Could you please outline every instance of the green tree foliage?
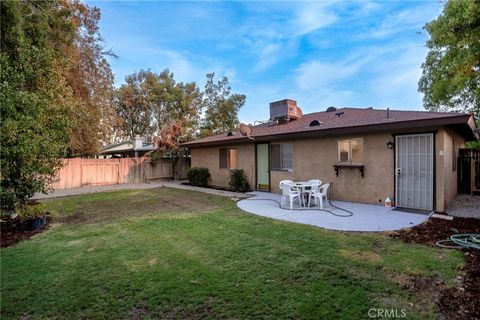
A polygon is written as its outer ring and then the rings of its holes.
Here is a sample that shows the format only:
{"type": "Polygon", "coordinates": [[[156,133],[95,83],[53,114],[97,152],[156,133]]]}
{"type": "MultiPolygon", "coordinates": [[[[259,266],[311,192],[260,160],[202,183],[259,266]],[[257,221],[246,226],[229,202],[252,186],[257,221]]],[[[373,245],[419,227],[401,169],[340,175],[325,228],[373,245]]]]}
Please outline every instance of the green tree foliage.
{"type": "Polygon", "coordinates": [[[161,132],[169,129],[170,126],[175,123],[181,126],[185,135],[193,137],[197,127],[200,111],[200,103],[201,93],[195,82],[188,83],[178,82],[174,81],[174,74],[165,69],[159,74],[154,76],[157,80],[152,92],[152,103],[155,127],[156,131],[161,132]]]}
{"type": "Polygon", "coordinates": [[[238,116],[238,112],[244,104],[247,96],[240,94],[232,94],[228,78],[225,76],[220,80],[215,83],[214,80],[215,73],[208,73],[207,78],[202,105],[205,115],[200,131],[200,135],[202,137],[234,130],[239,123],[238,116]]]}
{"type": "Polygon", "coordinates": [[[121,128],[125,134],[132,140],[137,136],[143,136],[153,133],[152,118],[151,89],[155,81],[151,73],[142,71],[129,75],[125,79],[126,83],[119,88],[116,93],[116,100],[114,106],[117,115],[123,120],[121,128]]]}
{"type": "Polygon", "coordinates": [[[114,78],[109,64],[105,57],[114,55],[104,48],[103,40],[99,32],[98,24],[100,19],[100,12],[98,8],[88,6],[77,0],[62,0],[59,5],[69,12],[69,20],[74,31],[68,43],[64,48],[66,69],[65,78],[68,84],[72,89],[75,100],[75,105],[71,110],[71,120],[69,150],[70,155],[93,155],[97,153],[99,145],[99,140],[110,141],[115,129],[119,124],[119,120],[113,109],[114,90],[113,85],[114,78]]]}
{"type": "Polygon", "coordinates": [[[73,96],[71,90],[62,76],[63,70],[58,62],[63,58],[58,48],[67,43],[72,30],[67,18],[69,13],[60,8],[53,2],[33,2],[1,1],[0,5],[1,15],[0,92],[1,100],[1,184],[0,197],[2,213],[12,213],[36,192],[44,190],[61,164],[59,159],[64,156],[68,145],[69,111],[73,96]]]}
{"type": "Polygon", "coordinates": [[[469,0],[455,1],[451,0],[446,3],[440,16],[424,26],[430,37],[427,42],[428,54],[422,66],[423,73],[419,83],[419,91],[424,94],[424,105],[426,109],[434,111],[442,110],[467,111],[480,115],[480,0],[469,0]]]}
{"type": "Polygon", "coordinates": [[[109,116],[113,89],[113,77],[105,56],[110,53],[104,50],[98,30],[98,23],[100,16],[98,9],[87,6],[77,0],[47,1],[0,1],[1,21],[0,84],[1,106],[1,212],[13,212],[37,191],[46,191],[61,163],[61,158],[70,155],[93,155],[97,150],[102,128],[110,128],[109,116]]]}
{"type": "Polygon", "coordinates": [[[141,136],[154,133],[160,133],[166,130],[168,131],[172,124],[178,124],[183,128],[183,132],[189,136],[193,136],[198,122],[201,92],[193,81],[192,83],[175,82],[173,73],[166,69],[158,74],[148,70],[142,70],[126,77],[126,83],[120,87],[117,93],[117,99],[115,106],[118,116],[123,119],[123,131],[132,139],[137,135],[141,136]]]}
{"type": "MultiPolygon", "coordinates": [[[[480,140],[478,140],[474,141],[466,142],[465,147],[468,148],[476,149],[480,149],[480,140]]],[[[476,122],[476,127],[479,128],[480,128],[480,120],[479,118],[476,122]]]]}

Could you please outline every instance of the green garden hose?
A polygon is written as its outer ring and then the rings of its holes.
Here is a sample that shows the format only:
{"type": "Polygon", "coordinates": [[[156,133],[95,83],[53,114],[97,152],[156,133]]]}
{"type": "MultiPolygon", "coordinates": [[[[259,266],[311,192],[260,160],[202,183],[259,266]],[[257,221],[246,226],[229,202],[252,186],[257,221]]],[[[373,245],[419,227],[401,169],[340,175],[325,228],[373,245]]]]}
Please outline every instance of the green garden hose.
{"type": "Polygon", "coordinates": [[[441,240],[436,242],[437,246],[445,248],[456,248],[454,249],[463,248],[471,248],[475,249],[480,250],[480,234],[452,234],[448,240],[441,240]]]}

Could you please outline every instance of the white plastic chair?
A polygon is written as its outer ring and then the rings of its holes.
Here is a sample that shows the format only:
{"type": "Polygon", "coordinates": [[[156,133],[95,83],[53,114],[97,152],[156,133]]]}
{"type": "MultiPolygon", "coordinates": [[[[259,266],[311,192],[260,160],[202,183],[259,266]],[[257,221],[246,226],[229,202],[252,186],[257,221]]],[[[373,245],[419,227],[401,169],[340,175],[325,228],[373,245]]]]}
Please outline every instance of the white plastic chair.
{"type": "Polygon", "coordinates": [[[310,180],[309,182],[311,186],[309,190],[307,190],[308,206],[309,208],[310,206],[312,196],[314,199],[314,195],[320,192],[319,189],[321,185],[321,182],[322,181],[314,179],[316,180],[310,180]]]}
{"type": "Polygon", "coordinates": [[[320,201],[320,207],[323,211],[323,199],[324,197],[327,202],[328,200],[327,195],[330,184],[331,183],[326,183],[320,186],[318,191],[315,191],[310,194],[310,196],[313,196],[315,201],[315,205],[317,205],[317,199],[321,200],[320,201]]]}
{"type": "Polygon", "coordinates": [[[294,181],[288,180],[284,180],[280,181],[279,186],[282,191],[281,205],[282,209],[287,198],[289,199],[290,206],[290,210],[294,209],[293,208],[293,203],[296,198],[300,204],[300,193],[298,189],[293,182],[294,181]]]}
{"type": "Polygon", "coordinates": [[[312,179],[308,180],[308,184],[309,182],[312,186],[309,191],[308,189],[307,195],[308,201],[308,207],[310,207],[310,203],[311,197],[313,197],[312,193],[315,191],[319,192],[318,191],[318,188],[321,184],[322,186],[322,181],[318,179],[312,179]]]}

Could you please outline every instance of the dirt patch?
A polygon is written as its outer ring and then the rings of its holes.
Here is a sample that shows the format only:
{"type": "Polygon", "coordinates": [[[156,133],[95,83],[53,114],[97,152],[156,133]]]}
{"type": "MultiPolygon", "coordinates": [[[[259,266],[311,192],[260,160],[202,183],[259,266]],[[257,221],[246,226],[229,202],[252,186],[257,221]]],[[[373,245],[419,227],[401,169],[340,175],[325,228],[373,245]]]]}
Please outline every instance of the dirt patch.
{"type": "Polygon", "coordinates": [[[207,196],[203,195],[193,194],[186,192],[176,192],[170,193],[148,190],[141,194],[120,199],[103,199],[99,201],[83,202],[79,202],[76,206],[68,215],[58,212],[57,221],[68,224],[84,224],[105,222],[123,218],[132,218],[144,216],[149,216],[154,214],[167,215],[181,214],[187,216],[193,213],[198,214],[209,212],[219,206],[207,196]]]}
{"type": "Polygon", "coordinates": [[[213,305],[215,301],[214,299],[210,297],[205,302],[200,305],[193,311],[186,314],[183,318],[184,319],[192,320],[207,319],[215,318],[216,313],[212,307],[212,303],[213,305]]]}
{"type": "Polygon", "coordinates": [[[462,218],[456,217],[451,220],[447,220],[436,218],[432,218],[424,223],[408,229],[403,229],[393,233],[390,236],[401,240],[407,243],[418,243],[431,245],[435,245],[437,241],[447,239],[454,233],[476,233],[480,232],[480,219],[472,218],[462,218]]]}
{"type": "Polygon", "coordinates": [[[14,245],[23,240],[29,239],[33,236],[46,230],[50,227],[50,219],[48,218],[45,225],[39,230],[31,231],[29,229],[28,223],[23,222],[18,219],[5,219],[1,221],[0,244],[0,248],[8,247],[14,245]]]}
{"type": "Polygon", "coordinates": [[[129,310],[127,319],[132,320],[138,320],[147,318],[150,315],[147,309],[142,307],[134,307],[130,310],[129,310]]]}
{"type": "Polygon", "coordinates": [[[440,300],[440,292],[447,287],[446,286],[444,280],[437,276],[432,278],[426,277],[422,277],[410,275],[402,274],[396,274],[390,277],[394,282],[398,284],[402,289],[410,294],[416,293],[420,293],[431,301],[438,303],[440,300]]]}
{"type": "Polygon", "coordinates": [[[345,257],[366,262],[370,262],[375,263],[379,262],[383,259],[377,254],[373,252],[367,251],[358,251],[340,250],[340,254],[345,257]]]}
{"type": "Polygon", "coordinates": [[[423,277],[414,275],[402,274],[388,274],[388,277],[400,287],[410,298],[408,304],[414,310],[424,315],[428,315],[432,312],[435,312],[435,305],[439,306],[442,295],[442,293],[447,287],[444,280],[438,275],[431,277],[423,277]]]}
{"type": "Polygon", "coordinates": [[[447,315],[449,319],[480,319],[480,252],[466,252],[466,261],[461,273],[456,279],[458,284],[455,287],[442,290],[439,305],[438,303],[440,309],[443,314],[447,315]]]}
{"type": "Polygon", "coordinates": [[[74,214],[61,218],[57,219],[62,223],[71,224],[86,223],[90,221],[90,219],[88,215],[82,212],[78,212],[74,214]]]}
{"type": "MultiPolygon", "coordinates": [[[[434,287],[438,294],[435,298],[435,302],[444,316],[448,319],[480,319],[480,303],[478,303],[480,295],[480,251],[473,249],[462,249],[465,253],[465,264],[457,278],[454,286],[449,288],[432,285],[431,281],[425,285],[434,287]]],[[[447,239],[454,233],[476,233],[480,232],[480,220],[473,218],[459,218],[457,217],[452,220],[434,219],[430,219],[425,223],[406,230],[401,230],[391,234],[390,236],[401,240],[407,243],[418,243],[436,247],[436,241],[447,239]]]]}

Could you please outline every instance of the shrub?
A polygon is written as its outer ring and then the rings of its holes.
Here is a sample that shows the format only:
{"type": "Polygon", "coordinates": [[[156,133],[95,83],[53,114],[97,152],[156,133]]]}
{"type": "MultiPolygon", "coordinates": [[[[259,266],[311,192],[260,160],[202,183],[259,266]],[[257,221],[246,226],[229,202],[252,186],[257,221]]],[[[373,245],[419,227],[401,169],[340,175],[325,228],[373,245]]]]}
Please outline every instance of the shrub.
{"type": "Polygon", "coordinates": [[[18,209],[18,213],[19,217],[22,221],[39,217],[46,214],[47,210],[45,205],[41,203],[37,203],[33,204],[27,204],[22,206],[18,209]]]}
{"type": "Polygon", "coordinates": [[[241,169],[234,169],[230,170],[230,176],[229,187],[233,190],[239,192],[245,192],[250,191],[250,187],[246,176],[243,170],[241,169]]]}
{"type": "Polygon", "coordinates": [[[188,169],[187,174],[187,178],[189,181],[191,185],[198,186],[202,186],[204,187],[208,185],[208,179],[210,178],[210,174],[208,168],[197,167],[193,167],[188,169]]]}

